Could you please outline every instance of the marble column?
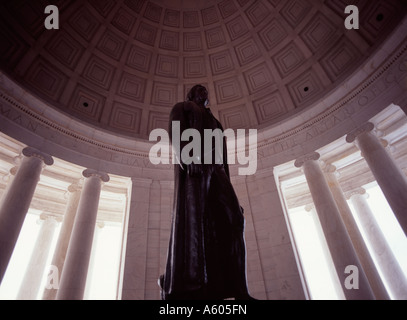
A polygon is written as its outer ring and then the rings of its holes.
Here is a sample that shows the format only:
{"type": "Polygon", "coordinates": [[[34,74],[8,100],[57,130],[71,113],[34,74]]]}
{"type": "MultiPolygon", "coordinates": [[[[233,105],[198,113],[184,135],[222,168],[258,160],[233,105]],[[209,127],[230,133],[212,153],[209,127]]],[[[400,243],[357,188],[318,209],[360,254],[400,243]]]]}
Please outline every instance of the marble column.
{"type": "Polygon", "coordinates": [[[323,255],[324,255],[326,259],[326,263],[328,267],[330,276],[333,282],[333,287],[339,300],[344,300],[345,298],[339,278],[330,252],[320,221],[318,217],[314,203],[310,203],[304,207],[305,211],[309,213],[313,220],[316,230],[318,239],[319,239],[323,255]]]}
{"type": "Polygon", "coordinates": [[[351,210],[346,200],[345,196],[337,178],[338,173],[335,166],[327,163],[324,168],[325,176],[342,218],[356,252],[368,279],[376,299],[381,300],[389,300],[390,298],[374,262],[371,256],[361,233],[354,218],[351,210]]]}
{"type": "MultiPolygon", "coordinates": [[[[51,264],[53,266],[58,270],[58,276],[60,276],[62,272],[68,246],[71,235],[74,222],[80,198],[81,188],[77,183],[70,185],[67,190],[68,198],[67,205],[66,205],[62,223],[57,242],[51,264]]],[[[45,300],[54,300],[57,293],[57,289],[53,286],[49,286],[49,289],[45,287],[42,299],[45,300]]]]}
{"type": "Polygon", "coordinates": [[[0,207],[0,283],[3,278],[13,251],[27,213],[44,165],[53,165],[53,158],[49,155],[30,147],[27,147],[22,150],[23,158],[14,178],[12,179],[10,187],[6,191],[1,200],[0,207]]]}
{"type": "Polygon", "coordinates": [[[92,285],[93,279],[93,275],[95,268],[95,262],[96,252],[98,247],[98,243],[100,235],[100,231],[104,228],[105,224],[104,222],[97,222],[95,226],[95,230],[93,239],[92,246],[91,254],[89,264],[87,277],[84,294],[84,300],[90,300],[89,295],[90,297],[90,289],[92,285]]]}
{"type": "Polygon", "coordinates": [[[366,200],[367,196],[366,189],[360,188],[356,190],[347,194],[347,195],[354,207],[357,216],[368,242],[369,242],[376,260],[379,265],[388,286],[394,298],[405,300],[407,299],[407,280],[403,272],[380,228],[366,200]]]}
{"type": "Polygon", "coordinates": [[[85,180],[79,203],[69,244],[61,276],[59,287],[56,298],[58,300],[79,300],[83,299],[92,246],[93,239],[102,183],[109,181],[109,176],[105,173],[100,173],[94,170],[87,169],[82,172],[85,180]]]}
{"type": "Polygon", "coordinates": [[[368,122],[350,133],[346,137],[346,141],[350,143],[355,142],[361,152],[388,202],[401,227],[407,236],[407,180],[401,170],[392,158],[387,152],[381,141],[376,137],[372,131],[374,127],[373,123],[368,122]]]}
{"type": "Polygon", "coordinates": [[[17,300],[35,300],[40,288],[42,277],[44,275],[47,259],[56,227],[58,223],[58,219],[53,216],[45,214],[40,215],[39,223],[41,223],[41,227],[37,238],[22,282],[17,296],[17,300]]]}
{"type": "Polygon", "coordinates": [[[314,152],[300,158],[295,161],[295,166],[303,169],[320,222],[341,284],[346,299],[375,299],[369,283],[359,260],[357,256],[338,209],[322,170],[318,162],[320,155],[314,152]],[[352,288],[347,288],[347,283],[349,275],[346,270],[348,266],[355,266],[357,269],[357,275],[358,289],[352,288]]]}

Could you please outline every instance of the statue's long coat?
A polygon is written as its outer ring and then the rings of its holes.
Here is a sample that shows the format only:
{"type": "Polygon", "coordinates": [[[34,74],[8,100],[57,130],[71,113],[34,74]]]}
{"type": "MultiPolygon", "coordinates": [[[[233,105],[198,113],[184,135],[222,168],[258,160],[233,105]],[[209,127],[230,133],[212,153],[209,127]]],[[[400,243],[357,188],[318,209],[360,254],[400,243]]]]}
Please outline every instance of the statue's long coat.
{"type": "MultiPolygon", "coordinates": [[[[240,206],[230,181],[225,140],[223,137],[223,164],[202,164],[202,174],[190,176],[187,172],[186,164],[174,164],[174,202],[171,233],[165,274],[161,277],[162,299],[220,299],[230,297],[244,296],[247,292],[245,257],[245,245],[243,237],[244,225],[243,210],[240,206]]],[[[180,134],[187,128],[194,128],[200,132],[203,146],[204,129],[223,129],[219,121],[215,119],[210,110],[188,101],[179,103],[174,106],[170,115],[170,138],[172,134],[172,121],[180,121],[180,134]]],[[[188,143],[180,141],[180,151],[188,143]]]]}

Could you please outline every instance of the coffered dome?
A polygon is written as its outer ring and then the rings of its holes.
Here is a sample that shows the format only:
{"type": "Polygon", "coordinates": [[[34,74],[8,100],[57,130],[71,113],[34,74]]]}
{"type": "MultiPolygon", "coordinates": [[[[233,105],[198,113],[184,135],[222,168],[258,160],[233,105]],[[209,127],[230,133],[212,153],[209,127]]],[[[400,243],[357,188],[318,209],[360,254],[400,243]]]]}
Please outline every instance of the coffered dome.
{"type": "Polygon", "coordinates": [[[59,9],[59,30],[47,30],[44,26],[46,1],[21,1],[2,2],[0,26],[1,42],[0,52],[2,69],[51,106],[81,121],[117,134],[146,139],[153,128],[167,128],[170,109],[176,102],[184,100],[188,89],[199,82],[209,89],[211,109],[226,128],[264,128],[280,123],[297,112],[305,110],[324,97],[358,69],[397,25],[406,12],[402,1],[353,1],[359,9],[359,30],[347,30],[344,25],[346,1],[338,0],[313,1],[297,0],[282,1],[278,0],[205,0],[124,0],[54,1],[59,9]]]}

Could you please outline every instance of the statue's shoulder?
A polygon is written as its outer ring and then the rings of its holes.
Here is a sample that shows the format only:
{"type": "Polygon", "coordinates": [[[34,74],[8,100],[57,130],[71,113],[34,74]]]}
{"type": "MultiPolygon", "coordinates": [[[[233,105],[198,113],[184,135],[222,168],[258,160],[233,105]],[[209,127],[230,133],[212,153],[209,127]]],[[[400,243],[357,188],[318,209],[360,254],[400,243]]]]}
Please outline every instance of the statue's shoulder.
{"type": "Polygon", "coordinates": [[[179,102],[174,105],[171,111],[172,114],[178,114],[186,112],[186,113],[195,112],[199,112],[200,110],[200,108],[194,102],[190,101],[182,101],[184,102],[179,102]]]}
{"type": "Polygon", "coordinates": [[[186,102],[182,101],[184,102],[179,102],[174,105],[172,109],[178,110],[176,109],[182,109],[184,108],[184,104],[188,103],[186,102]]]}
{"type": "Polygon", "coordinates": [[[196,104],[195,102],[189,101],[185,101],[183,107],[185,111],[192,111],[199,110],[199,108],[196,104]]]}
{"type": "Polygon", "coordinates": [[[170,113],[171,117],[177,117],[175,118],[181,117],[181,116],[184,112],[184,103],[186,102],[177,102],[172,108],[170,113]]]}

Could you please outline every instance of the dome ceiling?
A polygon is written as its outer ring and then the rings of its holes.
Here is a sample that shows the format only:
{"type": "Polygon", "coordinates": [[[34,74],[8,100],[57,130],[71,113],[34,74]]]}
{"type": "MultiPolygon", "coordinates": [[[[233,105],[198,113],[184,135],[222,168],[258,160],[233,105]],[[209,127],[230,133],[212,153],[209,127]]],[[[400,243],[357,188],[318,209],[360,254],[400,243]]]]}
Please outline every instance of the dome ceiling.
{"type": "Polygon", "coordinates": [[[360,14],[360,30],[348,30],[344,28],[345,10],[348,0],[291,0],[287,1],[273,0],[205,0],[126,0],[52,1],[60,10],[60,30],[46,30],[44,26],[44,9],[48,1],[18,1],[1,2],[0,51],[2,69],[49,104],[81,121],[118,134],[146,139],[153,128],[167,128],[170,109],[176,102],[184,100],[188,89],[198,82],[208,87],[210,98],[210,108],[226,128],[262,128],[281,122],[299,110],[303,110],[327,94],[360,66],[363,62],[380,44],[397,24],[405,13],[400,1],[352,1],[358,6],[360,14]]]}

